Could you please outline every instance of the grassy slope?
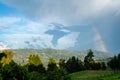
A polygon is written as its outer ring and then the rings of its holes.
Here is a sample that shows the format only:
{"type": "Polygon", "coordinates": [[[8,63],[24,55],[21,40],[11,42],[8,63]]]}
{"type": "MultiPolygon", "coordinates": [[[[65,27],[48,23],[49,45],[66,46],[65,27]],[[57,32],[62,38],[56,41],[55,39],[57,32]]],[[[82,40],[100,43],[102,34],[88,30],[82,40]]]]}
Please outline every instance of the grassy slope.
{"type": "Polygon", "coordinates": [[[118,73],[116,73],[109,76],[104,76],[106,77],[101,78],[101,80],[120,80],[120,72],[118,73]]]}
{"type": "Polygon", "coordinates": [[[112,71],[80,71],[82,72],[78,72],[70,74],[71,78],[71,80],[120,80],[120,72],[118,73],[112,74],[112,71]]]}

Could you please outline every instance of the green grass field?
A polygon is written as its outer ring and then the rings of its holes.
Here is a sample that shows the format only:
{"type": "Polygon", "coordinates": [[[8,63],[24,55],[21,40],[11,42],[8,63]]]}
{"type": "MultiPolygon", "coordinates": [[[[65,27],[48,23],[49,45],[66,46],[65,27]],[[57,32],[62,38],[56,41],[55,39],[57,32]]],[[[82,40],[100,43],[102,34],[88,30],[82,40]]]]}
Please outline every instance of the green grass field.
{"type": "Polygon", "coordinates": [[[120,72],[116,73],[114,73],[111,71],[80,71],[82,72],[78,72],[70,74],[71,78],[71,80],[120,80],[120,72]]]}

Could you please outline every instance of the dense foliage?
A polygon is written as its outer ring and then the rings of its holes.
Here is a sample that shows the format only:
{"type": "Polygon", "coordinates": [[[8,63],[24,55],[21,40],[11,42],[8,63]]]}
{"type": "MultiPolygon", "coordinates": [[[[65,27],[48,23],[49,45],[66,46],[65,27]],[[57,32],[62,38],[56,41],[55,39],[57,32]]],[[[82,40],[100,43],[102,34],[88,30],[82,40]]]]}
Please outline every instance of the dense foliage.
{"type": "Polygon", "coordinates": [[[120,54],[118,54],[118,55],[113,57],[108,63],[108,66],[115,71],[116,71],[120,70],[120,54]]]}
{"type": "Polygon", "coordinates": [[[76,72],[79,71],[84,70],[84,67],[82,61],[77,58],[76,58],[73,56],[72,58],[68,58],[70,59],[66,62],[66,66],[65,66],[67,71],[70,73],[76,72]]]}
{"type": "Polygon", "coordinates": [[[57,68],[56,60],[55,62],[54,58],[50,58],[47,68],[43,66],[42,60],[40,58],[37,54],[31,55],[28,57],[28,64],[24,65],[17,64],[17,63],[12,60],[13,54],[13,52],[9,50],[6,50],[0,53],[0,80],[70,80],[70,79],[67,72],[64,68],[58,67],[57,68]]]}
{"type": "Polygon", "coordinates": [[[87,55],[86,57],[85,55],[84,63],[85,69],[89,69],[87,70],[93,69],[93,66],[95,62],[93,58],[94,56],[92,50],[89,50],[88,54],[87,55]]]}
{"type": "MultiPolygon", "coordinates": [[[[22,65],[18,64],[12,60],[12,58],[14,54],[13,52],[9,50],[6,50],[0,53],[0,80],[70,80],[70,76],[67,75],[70,73],[86,70],[106,70],[107,67],[105,62],[101,62],[97,61],[94,59],[94,55],[92,51],[93,50],[89,50],[87,55],[85,57],[83,61],[78,58],[74,56],[70,57],[67,61],[64,59],[59,59],[59,62],[56,62],[54,58],[50,58],[47,66],[44,66],[41,59],[39,55],[35,54],[29,56],[28,59],[28,63],[26,65],[22,65]]],[[[108,62],[109,67],[113,69],[114,70],[120,70],[120,54],[117,56],[116,56],[108,62]]]]}

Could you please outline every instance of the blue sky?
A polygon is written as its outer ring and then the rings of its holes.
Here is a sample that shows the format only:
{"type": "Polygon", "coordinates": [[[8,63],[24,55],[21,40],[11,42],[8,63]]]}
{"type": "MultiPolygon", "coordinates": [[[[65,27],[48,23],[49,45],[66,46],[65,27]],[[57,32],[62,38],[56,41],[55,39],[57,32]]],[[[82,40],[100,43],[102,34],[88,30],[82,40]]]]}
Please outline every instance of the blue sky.
{"type": "Polygon", "coordinates": [[[0,0],[0,37],[1,35],[0,42],[0,49],[11,48],[9,49],[24,48],[50,48],[61,49],[78,50],[82,50],[93,49],[106,52],[119,53],[120,51],[120,35],[119,37],[120,31],[120,1],[118,0],[31,0],[27,1],[23,0],[0,0]]]}

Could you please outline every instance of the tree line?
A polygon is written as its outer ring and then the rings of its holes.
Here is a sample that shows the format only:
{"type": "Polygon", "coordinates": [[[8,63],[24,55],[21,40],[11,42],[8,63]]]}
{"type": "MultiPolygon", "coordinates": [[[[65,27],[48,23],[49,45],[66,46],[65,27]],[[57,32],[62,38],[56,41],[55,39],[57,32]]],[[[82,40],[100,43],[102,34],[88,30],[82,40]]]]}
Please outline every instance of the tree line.
{"type": "MultiPolygon", "coordinates": [[[[4,51],[0,53],[0,80],[70,80],[70,76],[67,74],[80,71],[85,70],[106,70],[107,66],[107,64],[104,62],[98,62],[93,59],[94,55],[92,50],[89,50],[87,55],[85,57],[83,61],[82,61],[78,58],[74,56],[73,56],[67,60],[61,58],[58,63],[56,62],[54,58],[50,58],[47,66],[45,67],[42,62],[41,58],[36,54],[31,54],[28,58],[28,63],[24,65],[18,64],[12,60],[14,53],[12,51],[8,50],[4,50],[4,51]]],[[[108,62],[108,65],[111,69],[113,69],[118,70],[120,67],[114,67],[116,66],[118,66],[118,62],[120,65],[120,55],[116,56],[108,62]],[[114,63],[114,66],[113,65],[114,63]]]]}
{"type": "Polygon", "coordinates": [[[116,55],[107,63],[110,68],[115,71],[119,71],[120,69],[120,52],[116,57],[116,55]]]}

